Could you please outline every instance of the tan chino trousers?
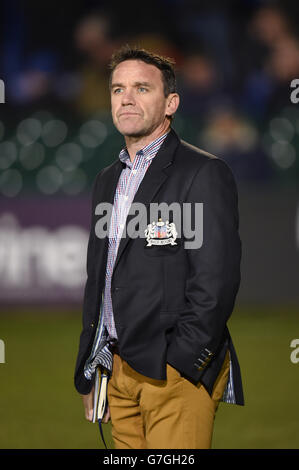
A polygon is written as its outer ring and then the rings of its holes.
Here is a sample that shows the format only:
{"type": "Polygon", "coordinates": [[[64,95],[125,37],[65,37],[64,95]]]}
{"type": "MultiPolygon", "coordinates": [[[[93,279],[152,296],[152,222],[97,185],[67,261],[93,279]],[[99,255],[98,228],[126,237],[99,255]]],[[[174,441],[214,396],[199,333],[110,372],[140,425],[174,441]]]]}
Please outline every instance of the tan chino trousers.
{"type": "Polygon", "coordinates": [[[207,449],[211,447],[214,420],[217,409],[227,383],[229,372],[229,352],[227,352],[223,365],[210,396],[202,384],[195,385],[181,376],[179,372],[167,363],[167,380],[158,380],[146,377],[132,369],[118,354],[114,354],[113,369],[111,378],[108,383],[108,400],[110,409],[112,426],[112,435],[116,449],[207,449]]]}

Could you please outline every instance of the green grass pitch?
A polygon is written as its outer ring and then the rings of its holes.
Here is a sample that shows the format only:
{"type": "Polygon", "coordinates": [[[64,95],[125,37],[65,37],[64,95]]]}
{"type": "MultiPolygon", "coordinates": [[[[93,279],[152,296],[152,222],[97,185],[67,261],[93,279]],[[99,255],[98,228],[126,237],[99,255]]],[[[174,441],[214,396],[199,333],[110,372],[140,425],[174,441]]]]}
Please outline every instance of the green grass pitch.
{"type": "MultiPolygon", "coordinates": [[[[85,420],[81,398],[73,386],[73,374],[81,324],[81,313],[77,310],[65,311],[53,308],[49,310],[14,311],[7,309],[0,314],[0,337],[5,343],[5,364],[0,363],[0,448],[16,449],[20,448],[73,449],[102,448],[98,426],[85,420]]],[[[299,363],[293,364],[290,359],[292,339],[299,338],[299,313],[296,308],[261,307],[236,307],[229,326],[240,361],[244,385],[245,407],[221,403],[216,416],[213,444],[215,449],[238,448],[299,448],[299,409],[298,402],[299,380],[299,363]]],[[[103,425],[106,442],[109,448],[113,448],[110,424],[103,425]]]]}

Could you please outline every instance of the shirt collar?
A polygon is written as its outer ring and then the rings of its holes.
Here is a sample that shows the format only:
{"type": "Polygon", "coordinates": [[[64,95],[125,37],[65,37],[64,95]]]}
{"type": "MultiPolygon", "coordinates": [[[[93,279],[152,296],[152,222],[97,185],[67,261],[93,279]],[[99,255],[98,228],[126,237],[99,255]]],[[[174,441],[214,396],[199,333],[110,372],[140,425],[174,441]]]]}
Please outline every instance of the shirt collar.
{"type": "MultiPolygon", "coordinates": [[[[159,137],[143,148],[137,152],[137,154],[143,156],[146,162],[147,161],[151,160],[154,158],[161,146],[167,136],[169,132],[168,130],[166,133],[159,137]]],[[[130,157],[127,151],[126,147],[120,151],[119,158],[121,161],[129,166],[133,165],[132,164],[130,157]]]]}

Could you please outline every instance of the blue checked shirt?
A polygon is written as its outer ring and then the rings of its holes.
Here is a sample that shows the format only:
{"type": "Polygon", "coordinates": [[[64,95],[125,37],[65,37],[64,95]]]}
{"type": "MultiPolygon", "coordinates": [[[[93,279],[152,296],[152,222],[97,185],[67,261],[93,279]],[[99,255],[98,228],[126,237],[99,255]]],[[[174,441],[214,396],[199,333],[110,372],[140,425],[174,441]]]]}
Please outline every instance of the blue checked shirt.
{"type": "Polygon", "coordinates": [[[103,305],[104,325],[106,326],[110,339],[117,339],[117,334],[114,321],[111,296],[111,279],[118,248],[128,212],[133,201],[139,186],[147,170],[165,139],[168,133],[167,132],[139,151],[138,151],[132,163],[126,149],[122,150],[119,155],[119,159],[126,165],[121,174],[116,188],[110,226],[106,273],[106,279],[103,300],[103,305]]]}

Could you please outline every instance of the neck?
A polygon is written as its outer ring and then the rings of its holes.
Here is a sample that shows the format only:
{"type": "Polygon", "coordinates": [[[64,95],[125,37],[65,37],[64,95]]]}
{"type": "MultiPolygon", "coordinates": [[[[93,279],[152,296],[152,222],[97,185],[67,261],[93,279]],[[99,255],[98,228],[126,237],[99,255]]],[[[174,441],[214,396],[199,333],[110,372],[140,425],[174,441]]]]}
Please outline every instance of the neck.
{"type": "Polygon", "coordinates": [[[126,147],[132,163],[134,159],[137,152],[149,144],[163,135],[170,130],[170,125],[168,122],[156,129],[149,135],[134,137],[129,136],[125,136],[126,147]]]}

